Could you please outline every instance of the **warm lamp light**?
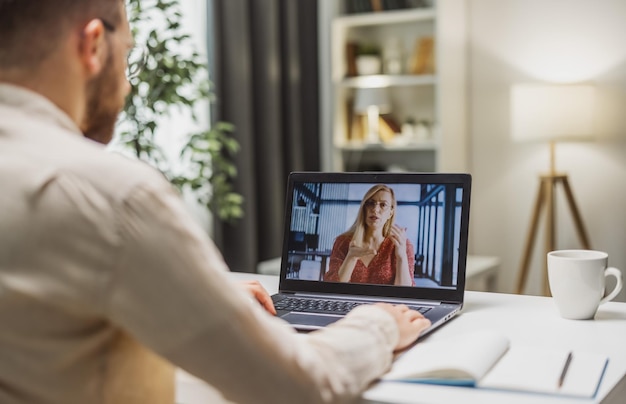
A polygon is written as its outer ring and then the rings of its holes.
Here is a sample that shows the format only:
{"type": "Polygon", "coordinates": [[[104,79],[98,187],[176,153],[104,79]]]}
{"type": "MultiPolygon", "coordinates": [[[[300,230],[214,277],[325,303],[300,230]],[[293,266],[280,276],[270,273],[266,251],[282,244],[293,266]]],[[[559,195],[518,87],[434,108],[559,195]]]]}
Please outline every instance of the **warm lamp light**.
{"type": "Polygon", "coordinates": [[[390,104],[389,95],[386,87],[369,87],[365,88],[357,88],[355,94],[354,111],[358,113],[367,113],[367,129],[366,142],[374,144],[380,143],[379,120],[380,114],[389,112],[391,108],[390,104]]]}
{"type": "MultiPolygon", "coordinates": [[[[586,249],[590,249],[589,241],[566,174],[556,173],[555,162],[555,142],[571,140],[590,140],[593,133],[594,98],[595,90],[591,85],[563,85],[524,84],[513,86],[511,90],[511,133],[514,140],[521,141],[544,141],[550,143],[550,170],[548,174],[541,175],[538,194],[533,213],[529,233],[527,239],[517,285],[517,293],[522,293],[527,276],[529,264],[537,231],[537,227],[543,207],[546,207],[546,254],[555,249],[556,236],[554,195],[559,183],[563,186],[568,204],[573,216],[579,238],[586,249]]],[[[548,295],[547,264],[544,258],[544,294],[548,295]]]]}
{"type": "Polygon", "coordinates": [[[521,141],[586,140],[591,138],[593,131],[593,120],[594,88],[590,85],[514,85],[511,92],[511,123],[513,140],[521,141]]]}

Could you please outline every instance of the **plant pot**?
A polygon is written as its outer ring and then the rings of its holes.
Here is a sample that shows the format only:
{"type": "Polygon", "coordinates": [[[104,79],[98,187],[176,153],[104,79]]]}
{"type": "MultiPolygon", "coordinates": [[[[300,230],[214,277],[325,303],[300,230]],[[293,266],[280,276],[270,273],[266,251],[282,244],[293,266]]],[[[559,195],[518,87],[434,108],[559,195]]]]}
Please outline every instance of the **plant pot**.
{"type": "Polygon", "coordinates": [[[374,55],[361,55],[356,57],[356,63],[357,71],[358,75],[373,75],[380,74],[381,70],[381,57],[374,55]]]}

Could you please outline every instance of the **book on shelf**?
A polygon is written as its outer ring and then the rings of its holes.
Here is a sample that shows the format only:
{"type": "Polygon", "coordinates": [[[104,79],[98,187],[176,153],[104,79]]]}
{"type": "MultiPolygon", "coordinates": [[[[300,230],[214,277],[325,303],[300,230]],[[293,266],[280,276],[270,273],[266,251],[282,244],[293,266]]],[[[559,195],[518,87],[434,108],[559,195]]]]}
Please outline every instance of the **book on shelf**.
{"type": "Polygon", "coordinates": [[[383,11],[383,0],[371,0],[371,5],[372,11],[378,12],[379,11],[383,11]]]}
{"type": "Polygon", "coordinates": [[[434,39],[434,38],[430,36],[420,38],[416,41],[415,50],[409,68],[409,73],[418,75],[425,74],[433,74],[435,71],[434,39]]]}
{"type": "Polygon", "coordinates": [[[443,340],[420,342],[397,359],[389,372],[382,377],[382,381],[394,381],[459,386],[587,398],[595,397],[608,364],[608,356],[596,353],[511,344],[507,337],[494,331],[484,330],[456,336],[443,340]]]}
{"type": "Polygon", "coordinates": [[[356,13],[373,12],[393,10],[411,9],[420,8],[433,8],[433,0],[346,0],[346,4],[344,8],[345,12],[349,14],[356,13]]]}
{"type": "Polygon", "coordinates": [[[353,77],[358,75],[356,60],[358,52],[358,47],[359,47],[358,43],[354,42],[349,42],[345,44],[346,67],[346,77],[353,77]]]}
{"type": "Polygon", "coordinates": [[[407,8],[432,8],[434,4],[434,0],[404,0],[404,2],[407,8]]]}
{"type": "Polygon", "coordinates": [[[347,13],[354,13],[375,12],[391,10],[397,10],[411,8],[428,7],[428,1],[422,0],[347,0],[345,9],[347,13]]]}
{"type": "Polygon", "coordinates": [[[371,0],[351,0],[348,4],[348,11],[352,13],[358,13],[369,12],[373,11],[372,8],[371,0]]]}
{"type": "Polygon", "coordinates": [[[352,113],[350,117],[350,125],[348,133],[348,141],[355,143],[362,143],[365,139],[367,127],[367,116],[359,114],[352,113]]]}
{"type": "MultiPolygon", "coordinates": [[[[356,143],[365,143],[367,138],[368,124],[368,118],[366,114],[361,114],[353,113],[349,118],[351,123],[348,132],[347,140],[356,143]]],[[[379,115],[379,123],[378,132],[380,139],[383,143],[389,143],[393,142],[395,137],[401,132],[401,127],[391,114],[379,115]]]]}
{"type": "Polygon", "coordinates": [[[379,116],[379,134],[382,142],[387,143],[393,142],[395,137],[401,132],[401,127],[391,114],[385,114],[379,116]]]}
{"type": "Polygon", "coordinates": [[[397,10],[409,8],[410,6],[408,5],[406,0],[381,0],[382,4],[383,10],[397,10]]]}

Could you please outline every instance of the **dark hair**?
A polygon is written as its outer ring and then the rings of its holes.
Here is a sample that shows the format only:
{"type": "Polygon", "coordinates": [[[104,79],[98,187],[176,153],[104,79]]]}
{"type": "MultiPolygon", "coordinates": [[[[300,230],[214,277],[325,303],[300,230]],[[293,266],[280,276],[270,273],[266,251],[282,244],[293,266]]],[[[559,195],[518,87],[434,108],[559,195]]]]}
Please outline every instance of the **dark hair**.
{"type": "Polygon", "coordinates": [[[51,54],[58,50],[63,38],[80,24],[84,24],[94,18],[102,18],[116,26],[121,20],[120,5],[124,0],[0,0],[0,69],[36,67],[51,54]]]}

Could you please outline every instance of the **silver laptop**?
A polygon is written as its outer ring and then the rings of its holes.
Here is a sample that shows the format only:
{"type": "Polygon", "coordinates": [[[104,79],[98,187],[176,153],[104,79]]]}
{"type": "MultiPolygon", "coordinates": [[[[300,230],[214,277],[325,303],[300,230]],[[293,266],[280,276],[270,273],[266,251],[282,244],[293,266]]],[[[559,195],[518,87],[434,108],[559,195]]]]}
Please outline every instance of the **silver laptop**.
{"type": "Polygon", "coordinates": [[[289,175],[287,191],[283,249],[278,293],[272,297],[279,315],[299,330],[314,330],[335,322],[357,305],[379,302],[402,303],[421,311],[433,324],[421,336],[425,335],[454,317],[463,306],[466,266],[471,180],[470,174],[428,173],[342,173],[294,172],[289,175]],[[339,275],[357,216],[371,216],[369,225],[374,226],[376,221],[389,220],[390,206],[367,196],[376,189],[391,189],[396,203],[392,220],[406,233],[407,266],[397,267],[397,261],[382,256],[392,248],[381,245],[375,256],[356,260],[348,279],[344,270],[341,282],[339,275]],[[393,266],[407,271],[408,275],[400,277],[404,285],[396,286],[396,273],[393,266]]]}

